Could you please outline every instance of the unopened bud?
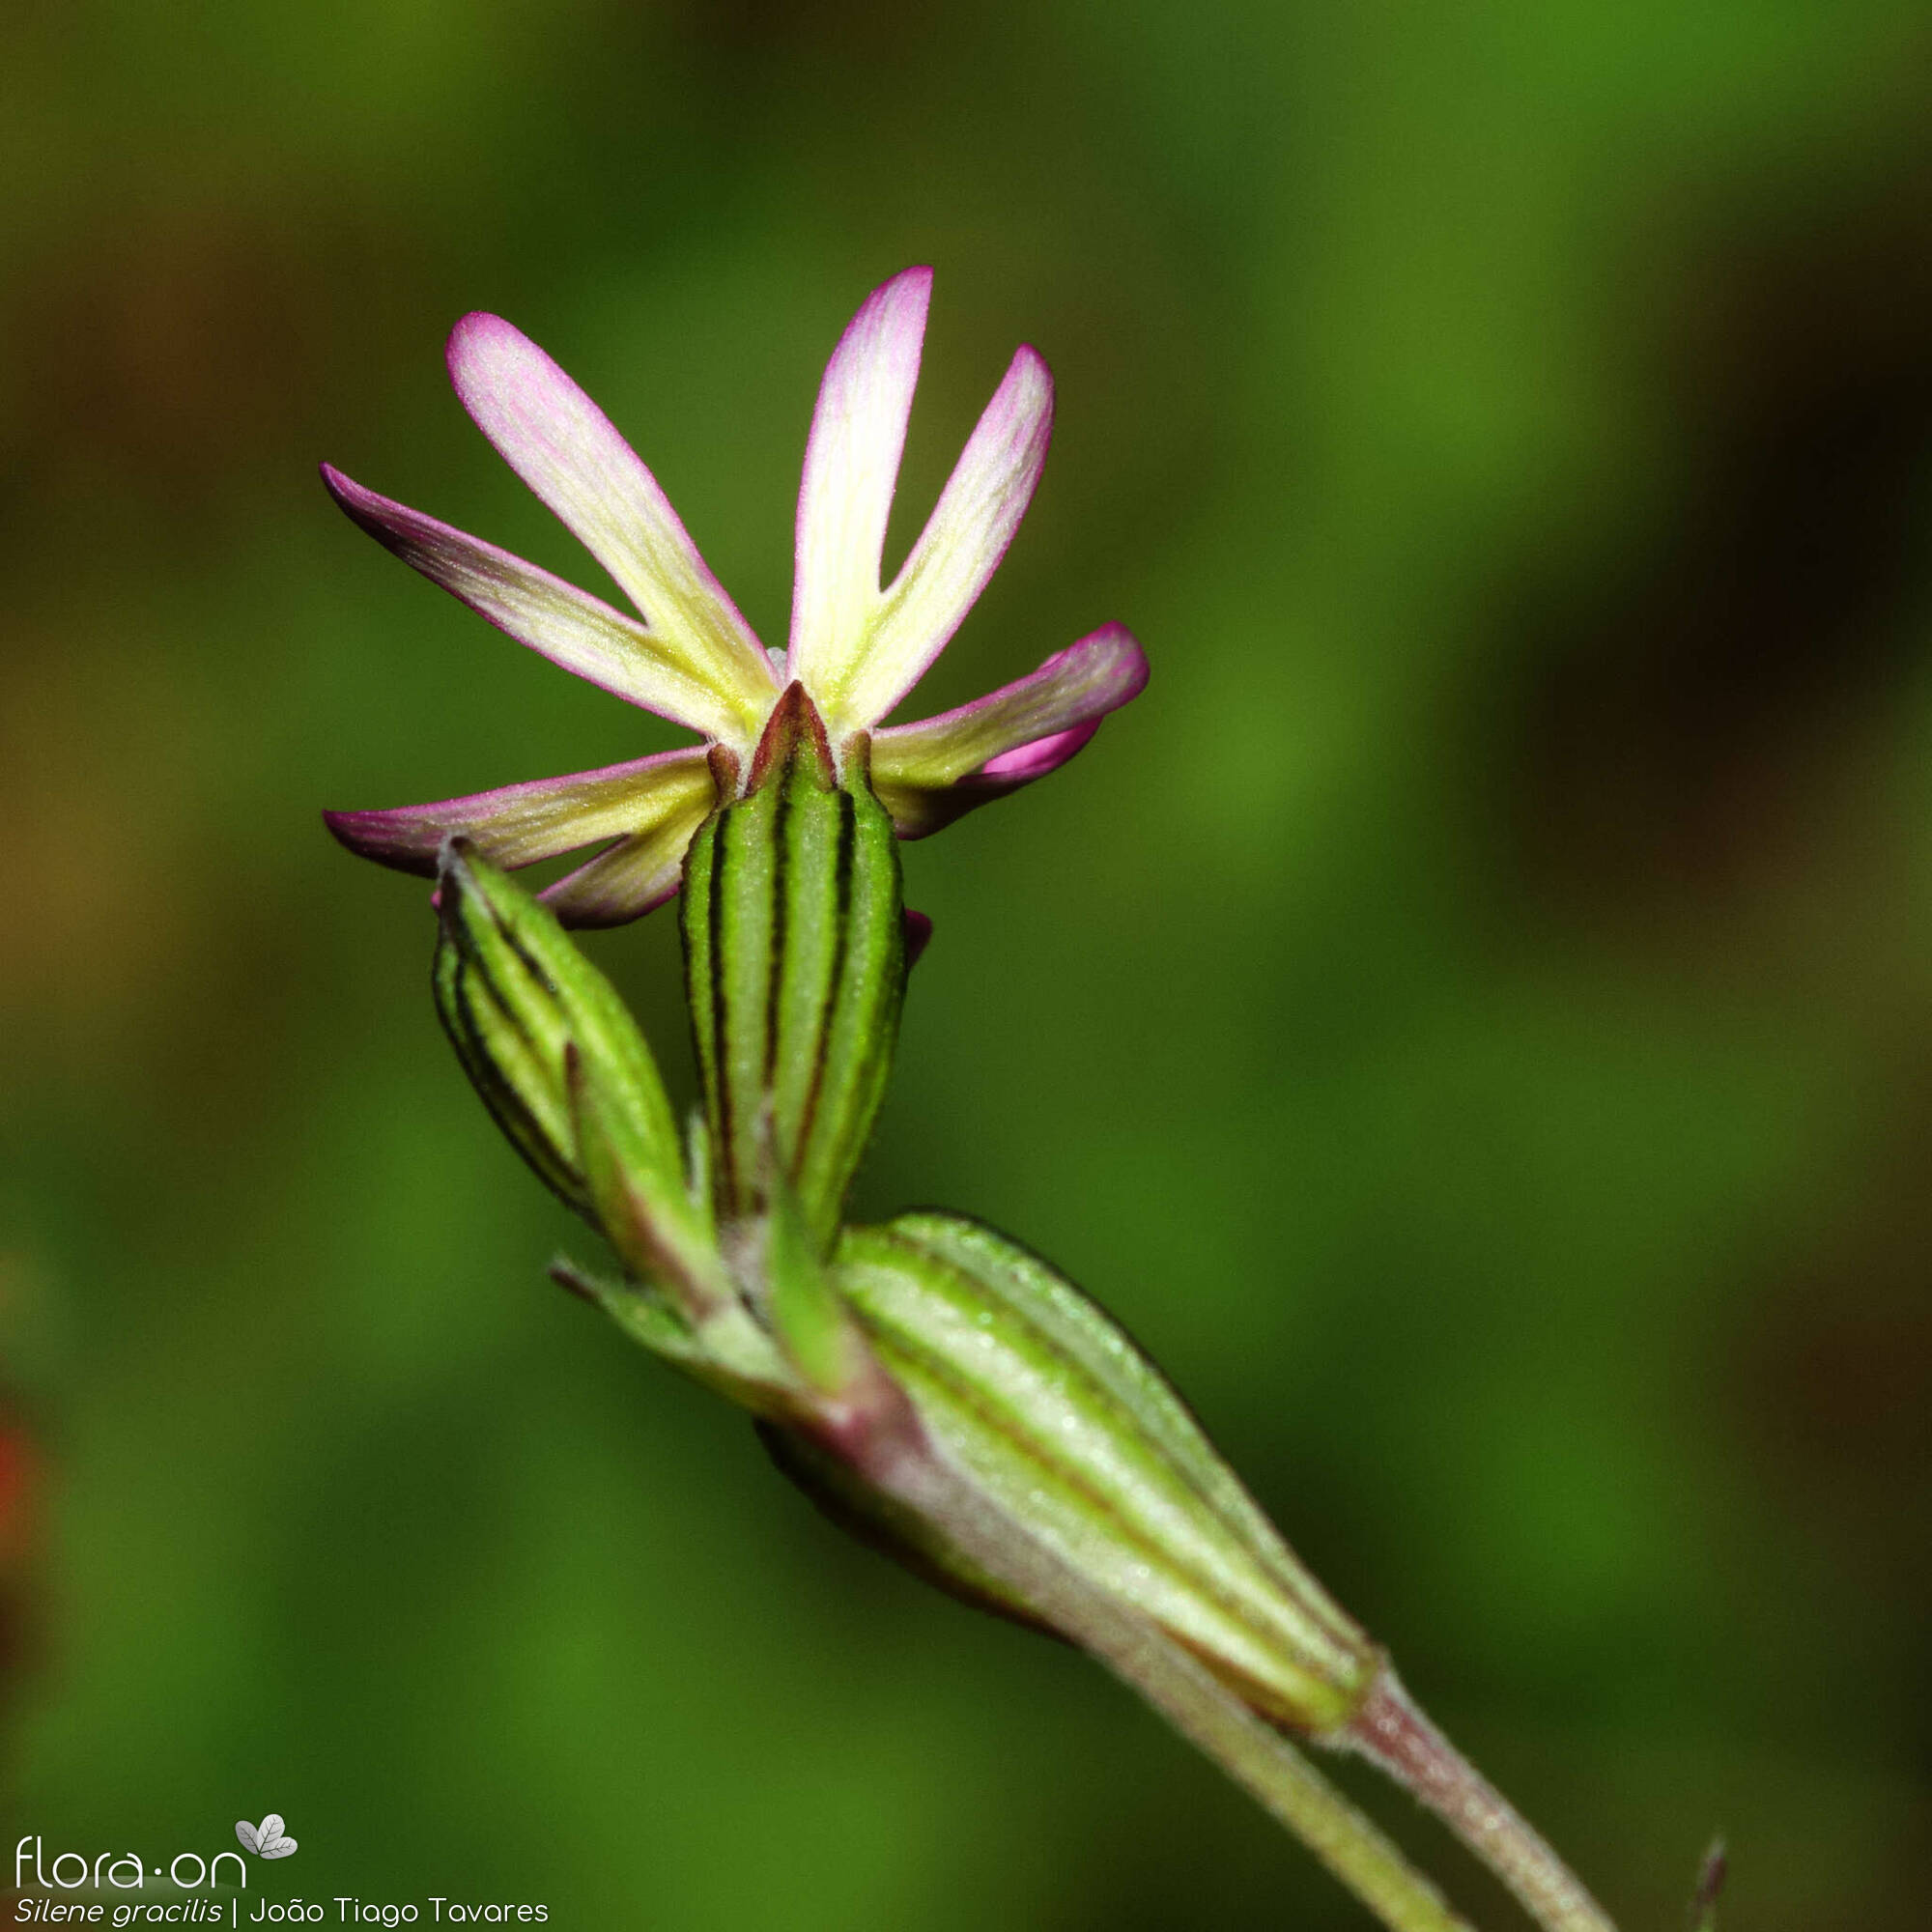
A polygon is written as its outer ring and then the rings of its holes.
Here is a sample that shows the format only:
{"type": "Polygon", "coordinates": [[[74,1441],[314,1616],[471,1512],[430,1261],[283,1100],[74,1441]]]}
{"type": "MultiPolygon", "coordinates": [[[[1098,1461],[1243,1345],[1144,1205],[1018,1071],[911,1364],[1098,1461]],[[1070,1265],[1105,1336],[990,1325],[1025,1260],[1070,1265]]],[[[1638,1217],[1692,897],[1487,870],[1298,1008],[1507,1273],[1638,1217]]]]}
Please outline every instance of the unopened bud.
{"type": "MultiPolygon", "coordinates": [[[[1273,1724],[1308,1734],[1333,1733],[1356,1711],[1380,1667],[1380,1652],[1309,1575],[1219,1455],[1160,1372],[1102,1310],[1040,1261],[989,1229],[954,1216],[917,1212],[881,1227],[847,1230],[838,1251],[834,1278],[878,1360],[932,1440],[1012,1522],[1094,1585],[1164,1629],[1273,1724]]],[[[807,1435],[768,1429],[765,1436],[780,1463],[838,1520],[952,1592],[1017,1619],[1052,1629],[1052,1620],[952,1547],[943,1523],[923,1519],[807,1435]]]]}
{"type": "Polygon", "coordinates": [[[506,1135],[561,1199],[607,1234],[621,1255],[644,1275],[688,1275],[712,1250],[706,1205],[687,1188],[677,1124],[648,1044],[608,980],[584,958],[545,906],[460,840],[451,839],[442,855],[440,898],[442,931],[433,974],[438,1010],[467,1072],[506,1135]]]}

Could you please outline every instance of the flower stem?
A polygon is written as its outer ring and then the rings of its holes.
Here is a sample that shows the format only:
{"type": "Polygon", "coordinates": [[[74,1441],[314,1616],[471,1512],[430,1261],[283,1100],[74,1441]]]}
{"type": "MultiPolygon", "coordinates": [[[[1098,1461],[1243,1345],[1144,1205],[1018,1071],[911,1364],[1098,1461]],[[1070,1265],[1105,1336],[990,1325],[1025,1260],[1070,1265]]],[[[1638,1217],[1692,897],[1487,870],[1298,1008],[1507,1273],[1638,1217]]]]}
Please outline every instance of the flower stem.
{"type": "Polygon", "coordinates": [[[1022,1595],[1061,1633],[1072,1638],[1137,1692],[1296,1836],[1394,1932],[1472,1932],[1431,1883],[1412,1868],[1398,1848],[1323,1777],[1295,1747],[1259,1719],[1196,1659],[1146,1618],[1118,1605],[997,1507],[920,1433],[917,1441],[903,1437],[867,1471],[878,1484],[945,1529],[959,1550],[1022,1595]]]}
{"type": "Polygon", "coordinates": [[[1610,1919],[1553,1851],[1518,1812],[1463,1759],[1414,1704],[1393,1672],[1384,1668],[1340,1742],[1369,1757],[1440,1817],[1506,1885],[1545,1932],[1615,1932],[1610,1919]]]}

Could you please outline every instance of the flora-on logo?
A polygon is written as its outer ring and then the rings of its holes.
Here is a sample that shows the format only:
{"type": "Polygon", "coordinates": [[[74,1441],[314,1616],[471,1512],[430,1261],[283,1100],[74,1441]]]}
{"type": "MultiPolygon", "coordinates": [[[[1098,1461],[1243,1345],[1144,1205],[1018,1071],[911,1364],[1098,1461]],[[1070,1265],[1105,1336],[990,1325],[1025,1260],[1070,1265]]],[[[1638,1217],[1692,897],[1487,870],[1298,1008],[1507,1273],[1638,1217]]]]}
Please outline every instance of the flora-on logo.
{"type": "Polygon", "coordinates": [[[283,1817],[270,1812],[257,1827],[245,1820],[238,1821],[235,1830],[238,1838],[244,1848],[262,1858],[271,1860],[281,1859],[293,1854],[298,1848],[298,1842],[285,1833],[283,1817]]]}
{"type": "MultiPolygon", "coordinates": [[[[28,1889],[76,1890],[86,1887],[144,1889],[150,1877],[157,1881],[165,1877],[180,1890],[220,1885],[223,1860],[235,1864],[234,1883],[244,1889],[247,1884],[245,1860],[238,1852],[219,1852],[207,1859],[192,1851],[179,1853],[165,1865],[149,1866],[141,1855],[132,1851],[89,1856],[70,1849],[47,1859],[42,1836],[30,1833],[17,1840],[14,1890],[24,1893],[28,1889]],[[185,1863],[196,1867],[191,1874],[184,1875],[185,1863]]],[[[29,1908],[23,1903],[15,1917],[19,1922],[28,1922],[29,1908]]],[[[71,1916],[65,1907],[52,1908],[56,1919],[71,1916]]],[[[293,1841],[282,1840],[287,1851],[295,1850],[293,1841]]],[[[75,1914],[99,1908],[72,1908],[75,1914]]],[[[272,1820],[279,1836],[281,1820],[272,1820]]]]}

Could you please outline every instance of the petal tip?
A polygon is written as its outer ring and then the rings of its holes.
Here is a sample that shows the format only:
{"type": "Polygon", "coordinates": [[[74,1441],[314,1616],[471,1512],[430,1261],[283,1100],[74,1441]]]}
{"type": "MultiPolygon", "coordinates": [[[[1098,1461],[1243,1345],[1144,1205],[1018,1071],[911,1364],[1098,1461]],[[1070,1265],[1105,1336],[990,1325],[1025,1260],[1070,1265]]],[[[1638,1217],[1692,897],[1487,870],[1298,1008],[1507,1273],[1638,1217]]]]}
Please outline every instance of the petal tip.
{"type": "Polygon", "coordinates": [[[452,377],[456,377],[463,365],[476,355],[518,343],[525,339],[513,325],[494,313],[480,310],[465,313],[453,326],[447,338],[445,354],[452,377]]]}
{"type": "Polygon", "coordinates": [[[928,315],[933,275],[931,267],[918,266],[901,270],[873,289],[858,308],[842,335],[828,369],[844,368],[882,353],[890,357],[904,358],[915,373],[928,315]]]}
{"type": "Polygon", "coordinates": [[[1045,388],[1050,397],[1053,389],[1053,379],[1050,365],[1042,353],[1032,343],[1022,342],[1016,349],[1009,371],[1024,371],[1045,388]]]}
{"type": "Polygon", "coordinates": [[[328,462],[319,464],[319,474],[324,487],[335,504],[355,521],[362,521],[360,511],[375,498],[375,494],[328,462]]]}
{"type": "Polygon", "coordinates": [[[489,425],[478,412],[491,413],[491,402],[514,394],[526,384],[554,380],[554,364],[544,351],[507,320],[487,311],[473,311],[461,317],[450,332],[444,356],[450,381],[466,410],[490,434],[489,425]]]}
{"type": "Polygon", "coordinates": [[[325,810],[320,814],[326,828],[339,842],[352,851],[361,851],[362,823],[377,814],[366,811],[325,810]]]}
{"type": "Polygon", "coordinates": [[[928,298],[934,278],[934,268],[929,265],[914,265],[901,270],[882,283],[872,293],[871,299],[903,291],[909,297],[916,294],[923,299],[928,298]]]}
{"type": "Polygon", "coordinates": [[[1082,641],[1110,654],[1117,664],[1118,696],[1111,708],[1118,708],[1139,696],[1149,682],[1151,667],[1144,649],[1130,628],[1119,622],[1110,622],[1098,628],[1082,641]]]}
{"type": "Polygon", "coordinates": [[[1002,412],[1027,440],[1036,444],[1035,462],[1042,459],[1053,429],[1056,396],[1052,370],[1043,355],[1030,344],[1022,343],[1014,354],[992,407],[1002,412]]]}
{"type": "Polygon", "coordinates": [[[408,809],[401,810],[326,810],[321,814],[326,829],[348,852],[382,865],[424,876],[435,875],[437,851],[426,841],[408,809]]]}

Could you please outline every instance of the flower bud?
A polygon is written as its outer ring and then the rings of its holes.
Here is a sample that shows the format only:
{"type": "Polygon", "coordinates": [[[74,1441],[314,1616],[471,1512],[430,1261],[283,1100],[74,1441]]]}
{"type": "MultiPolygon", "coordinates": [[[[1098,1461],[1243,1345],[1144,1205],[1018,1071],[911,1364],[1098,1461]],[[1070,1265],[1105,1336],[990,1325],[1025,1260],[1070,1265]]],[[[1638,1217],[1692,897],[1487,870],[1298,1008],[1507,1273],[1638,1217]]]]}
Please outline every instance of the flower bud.
{"type": "Polygon", "coordinates": [[[601,1230],[639,1274],[689,1283],[715,1269],[707,1208],[686,1185],[677,1124],[648,1044],[610,982],[572,944],[548,909],[458,838],[445,845],[440,869],[441,934],[433,974],[438,1012],[473,1085],[511,1142],[557,1196],[601,1230]]]}
{"type": "MultiPolygon", "coordinates": [[[[878,1361],[933,1442],[1008,1518],[1094,1585],[1164,1629],[1274,1725],[1319,1735],[1346,1725],[1381,1665],[1378,1649],[1310,1577],[1219,1455],[1160,1372],[1096,1305],[1040,1261],[989,1229],[958,1217],[921,1211],[880,1227],[847,1229],[838,1250],[833,1277],[878,1361]]],[[[955,1595],[1048,1629],[1052,1621],[952,1547],[944,1526],[882,1492],[810,1435],[768,1428],[764,1435],[779,1463],[837,1520],[955,1595]]]]}
{"type": "Polygon", "coordinates": [[[816,708],[796,683],[780,700],[755,753],[744,797],[712,814],[687,855],[682,911],[689,999],[707,1120],[717,1217],[727,1226],[764,1213],[774,1164],[795,1190],[811,1240],[821,1254],[830,1249],[849,1183],[867,1141],[891,1063],[904,989],[904,926],[896,838],[866,778],[864,737],[846,747],[842,781],[816,708]]]}

